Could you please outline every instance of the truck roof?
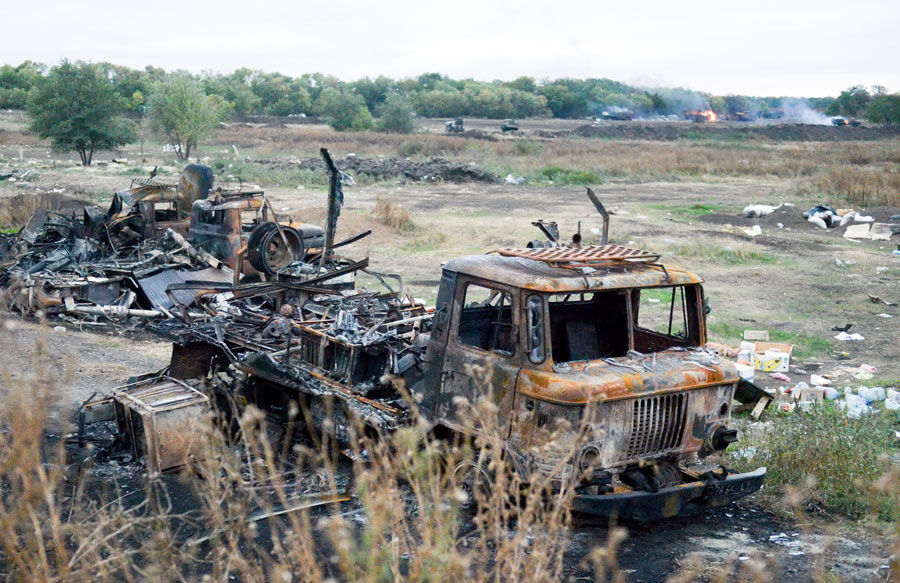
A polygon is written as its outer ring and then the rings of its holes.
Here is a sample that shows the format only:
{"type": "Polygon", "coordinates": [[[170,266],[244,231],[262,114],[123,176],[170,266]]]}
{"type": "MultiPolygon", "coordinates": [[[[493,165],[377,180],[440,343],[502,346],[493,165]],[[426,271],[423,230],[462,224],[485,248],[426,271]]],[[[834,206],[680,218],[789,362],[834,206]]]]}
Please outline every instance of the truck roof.
{"type": "Polygon", "coordinates": [[[681,268],[654,263],[623,261],[612,261],[593,264],[590,268],[574,267],[560,267],[541,261],[525,258],[487,254],[457,258],[446,263],[443,269],[515,287],[540,292],[572,292],[602,289],[616,289],[702,283],[702,277],[681,268]]]}

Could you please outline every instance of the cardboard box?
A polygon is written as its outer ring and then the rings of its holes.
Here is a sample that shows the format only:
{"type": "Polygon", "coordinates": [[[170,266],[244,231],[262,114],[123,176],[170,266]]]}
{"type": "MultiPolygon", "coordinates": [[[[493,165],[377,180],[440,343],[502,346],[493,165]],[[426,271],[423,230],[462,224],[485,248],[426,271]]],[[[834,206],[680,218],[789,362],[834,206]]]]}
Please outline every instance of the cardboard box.
{"type": "Polygon", "coordinates": [[[770,342],[756,342],[752,357],[754,369],[766,372],[789,372],[790,361],[794,346],[789,344],[776,343],[770,342]]]}

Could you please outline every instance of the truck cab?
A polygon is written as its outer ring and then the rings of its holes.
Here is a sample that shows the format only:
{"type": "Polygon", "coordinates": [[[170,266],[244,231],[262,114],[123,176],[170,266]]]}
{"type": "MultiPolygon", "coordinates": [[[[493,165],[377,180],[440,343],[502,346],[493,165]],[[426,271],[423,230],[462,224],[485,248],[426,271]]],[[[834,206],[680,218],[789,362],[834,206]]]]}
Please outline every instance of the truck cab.
{"type": "Polygon", "coordinates": [[[580,248],[508,249],[487,255],[460,258],[444,265],[422,380],[417,386],[423,411],[435,426],[466,433],[467,406],[487,398],[496,405],[500,425],[506,437],[504,452],[526,476],[532,472],[559,472],[553,479],[577,486],[576,511],[651,520],[706,506],[726,503],[759,488],[766,469],[733,477],[709,460],[736,439],[736,432],[729,428],[732,401],[739,378],[735,367],[704,348],[706,333],[702,280],[693,273],[657,263],[658,255],[611,245],[580,248]],[[559,473],[564,454],[572,458],[559,473]]]}

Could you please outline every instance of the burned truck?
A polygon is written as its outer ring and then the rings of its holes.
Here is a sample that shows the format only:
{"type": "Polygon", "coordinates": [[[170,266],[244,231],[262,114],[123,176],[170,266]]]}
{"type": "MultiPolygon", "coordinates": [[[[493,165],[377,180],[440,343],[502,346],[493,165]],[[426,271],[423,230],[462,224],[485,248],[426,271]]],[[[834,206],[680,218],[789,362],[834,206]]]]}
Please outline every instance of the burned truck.
{"type": "MultiPolygon", "coordinates": [[[[340,290],[325,287],[328,278],[366,267],[365,260],[314,278],[294,279],[282,274],[267,282],[201,291],[196,298],[207,317],[187,321],[167,320],[156,330],[173,341],[172,363],[164,372],[118,389],[113,398],[120,412],[119,425],[138,426],[125,441],[147,457],[151,470],[161,471],[189,460],[190,444],[178,403],[194,408],[202,404],[198,394],[225,407],[248,402],[264,410],[273,421],[299,404],[312,431],[326,432],[339,443],[353,439],[353,421],[381,435],[423,417],[434,436],[444,439],[472,438],[468,408],[484,399],[492,402],[504,437],[502,453],[526,482],[540,476],[575,488],[574,509],[582,513],[636,520],[653,520],[725,504],[760,489],[766,469],[733,475],[713,460],[737,439],[729,420],[740,379],[734,366],[706,348],[705,299],[700,276],[660,262],[658,254],[608,243],[605,236],[595,245],[564,244],[542,223],[551,240],[448,261],[443,267],[435,307],[429,307],[399,291],[340,290]],[[167,407],[154,409],[154,388],[159,382],[182,397],[166,399],[167,407]],[[167,427],[166,419],[178,419],[179,432],[140,430],[140,419],[150,428],[167,427]]],[[[454,478],[469,488],[479,477],[477,466],[454,471],[454,478]]],[[[387,285],[390,275],[370,272],[387,285]]]]}

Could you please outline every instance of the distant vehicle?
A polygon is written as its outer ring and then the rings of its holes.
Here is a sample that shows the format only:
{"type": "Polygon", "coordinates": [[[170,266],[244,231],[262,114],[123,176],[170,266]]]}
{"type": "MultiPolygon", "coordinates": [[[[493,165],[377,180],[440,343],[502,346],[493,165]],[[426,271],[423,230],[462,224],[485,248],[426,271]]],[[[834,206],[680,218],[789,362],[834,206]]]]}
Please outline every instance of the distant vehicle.
{"type": "Polygon", "coordinates": [[[516,120],[510,119],[505,119],[501,127],[501,131],[504,133],[510,132],[514,132],[519,130],[518,124],[517,124],[516,120]]]}
{"type": "Polygon", "coordinates": [[[447,133],[462,133],[465,131],[462,118],[455,118],[455,119],[446,123],[445,127],[447,133]]]}
{"type": "Polygon", "coordinates": [[[718,120],[717,114],[710,109],[705,110],[683,110],[682,114],[684,118],[696,123],[714,122],[718,120]]]}
{"type": "Polygon", "coordinates": [[[634,119],[634,112],[630,110],[624,109],[619,110],[611,111],[602,111],[600,118],[601,120],[624,121],[629,121],[634,119]]]}
{"type": "Polygon", "coordinates": [[[834,126],[839,126],[837,127],[845,126],[849,125],[849,124],[848,120],[842,117],[836,117],[831,119],[831,121],[834,126]]]}
{"type": "Polygon", "coordinates": [[[851,118],[848,122],[850,126],[857,127],[862,125],[861,121],[855,118],[851,118]]]}
{"type": "Polygon", "coordinates": [[[736,112],[731,116],[735,121],[750,122],[754,121],[758,118],[754,114],[747,112],[736,112]]]}
{"type": "Polygon", "coordinates": [[[765,119],[781,119],[785,117],[784,111],[779,110],[773,111],[768,111],[761,114],[761,117],[765,119]]]}

